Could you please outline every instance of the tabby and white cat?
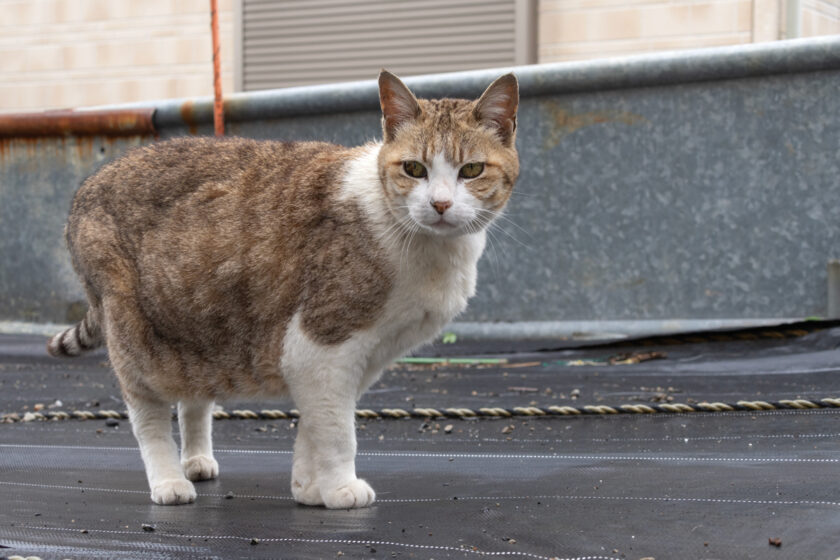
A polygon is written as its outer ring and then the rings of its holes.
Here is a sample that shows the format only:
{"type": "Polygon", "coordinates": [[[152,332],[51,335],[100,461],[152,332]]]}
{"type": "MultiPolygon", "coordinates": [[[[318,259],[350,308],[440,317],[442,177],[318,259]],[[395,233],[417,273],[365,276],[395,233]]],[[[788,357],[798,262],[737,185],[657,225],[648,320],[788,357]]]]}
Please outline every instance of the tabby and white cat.
{"type": "Polygon", "coordinates": [[[213,401],[233,397],[291,397],[301,414],[293,461],[291,491],[299,503],[337,508],[365,507],[375,500],[374,490],[355,474],[355,408],[357,400],[392,360],[435,336],[443,326],[464,309],[475,290],[477,262],[485,246],[485,228],[501,212],[511,194],[519,169],[515,140],[518,83],[511,73],[496,79],[478,100],[418,100],[397,77],[383,70],[379,77],[384,141],[351,148],[324,143],[256,141],[239,138],[182,138],[150,145],[129,152],[85,181],[74,198],[66,233],[73,264],[85,287],[90,309],[81,323],[49,340],[48,351],[55,356],[74,356],[105,343],[120,383],[155,504],[177,504],[195,501],[194,483],[219,475],[210,440],[213,401]],[[170,405],[177,402],[181,437],[180,461],[172,434],[170,405]]]}

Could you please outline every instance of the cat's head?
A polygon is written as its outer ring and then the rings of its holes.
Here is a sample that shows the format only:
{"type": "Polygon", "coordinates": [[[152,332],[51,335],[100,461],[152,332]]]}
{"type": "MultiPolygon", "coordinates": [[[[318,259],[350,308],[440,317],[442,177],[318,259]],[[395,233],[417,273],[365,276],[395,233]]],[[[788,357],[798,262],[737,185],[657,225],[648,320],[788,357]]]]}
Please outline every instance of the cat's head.
{"type": "Polygon", "coordinates": [[[491,84],[478,100],[472,101],[460,99],[418,100],[396,76],[383,70],[379,77],[384,142],[379,155],[379,170],[389,210],[407,228],[434,235],[449,236],[475,232],[485,227],[502,211],[510,196],[519,172],[518,154],[515,147],[516,117],[519,96],[517,78],[512,74],[503,75],[491,84]]]}

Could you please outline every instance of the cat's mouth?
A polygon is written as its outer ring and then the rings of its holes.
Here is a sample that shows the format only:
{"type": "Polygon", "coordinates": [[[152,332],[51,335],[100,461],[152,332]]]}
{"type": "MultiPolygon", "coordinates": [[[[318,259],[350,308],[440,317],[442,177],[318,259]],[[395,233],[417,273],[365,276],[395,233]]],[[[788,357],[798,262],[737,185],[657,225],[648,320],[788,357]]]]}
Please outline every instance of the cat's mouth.
{"type": "Polygon", "coordinates": [[[459,226],[451,223],[442,217],[434,221],[430,222],[423,220],[417,220],[416,223],[420,226],[423,231],[436,235],[442,235],[447,236],[458,233],[459,229],[459,226]]]}
{"type": "Polygon", "coordinates": [[[438,234],[450,234],[459,229],[458,225],[450,223],[450,222],[444,219],[444,217],[440,217],[437,221],[433,222],[430,224],[425,224],[425,227],[429,229],[438,234]]]}
{"type": "Polygon", "coordinates": [[[412,216],[413,220],[423,231],[437,235],[448,236],[462,234],[464,225],[457,216],[449,216],[447,212],[447,215],[437,215],[431,216],[427,214],[418,217],[412,216]]]}

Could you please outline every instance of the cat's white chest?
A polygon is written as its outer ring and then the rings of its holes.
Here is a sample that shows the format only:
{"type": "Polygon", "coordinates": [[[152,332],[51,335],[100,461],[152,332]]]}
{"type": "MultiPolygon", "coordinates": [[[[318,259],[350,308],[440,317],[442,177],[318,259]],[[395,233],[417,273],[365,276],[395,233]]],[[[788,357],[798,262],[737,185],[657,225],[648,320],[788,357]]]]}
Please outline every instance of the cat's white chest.
{"type": "Polygon", "coordinates": [[[470,296],[474,293],[475,281],[475,265],[471,263],[463,263],[456,268],[447,270],[442,267],[433,267],[423,270],[417,270],[409,277],[404,279],[395,296],[400,298],[415,311],[409,314],[413,319],[418,320],[422,323],[435,323],[448,321],[464,310],[470,296]]]}
{"type": "Polygon", "coordinates": [[[372,369],[384,366],[383,361],[389,361],[436,336],[447,324],[466,308],[469,298],[474,295],[476,286],[476,265],[485,244],[485,236],[481,233],[443,242],[436,241],[402,256],[385,308],[385,312],[376,326],[378,342],[372,362],[372,369]]]}

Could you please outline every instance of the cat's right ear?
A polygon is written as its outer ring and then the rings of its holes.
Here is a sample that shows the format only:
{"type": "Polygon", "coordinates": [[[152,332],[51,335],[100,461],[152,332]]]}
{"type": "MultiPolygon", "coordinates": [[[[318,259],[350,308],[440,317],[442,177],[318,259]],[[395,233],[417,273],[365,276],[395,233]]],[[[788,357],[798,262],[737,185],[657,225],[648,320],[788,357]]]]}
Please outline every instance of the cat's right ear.
{"type": "Polygon", "coordinates": [[[415,119],[422,113],[416,98],[398,77],[383,69],[380,73],[378,81],[379,85],[380,103],[382,111],[383,134],[386,142],[393,139],[398,129],[405,124],[415,119]]]}
{"type": "Polygon", "coordinates": [[[495,80],[475,103],[474,114],[478,121],[496,131],[499,137],[505,145],[512,145],[516,128],[516,116],[519,100],[518,80],[513,73],[508,73],[495,80]]]}

